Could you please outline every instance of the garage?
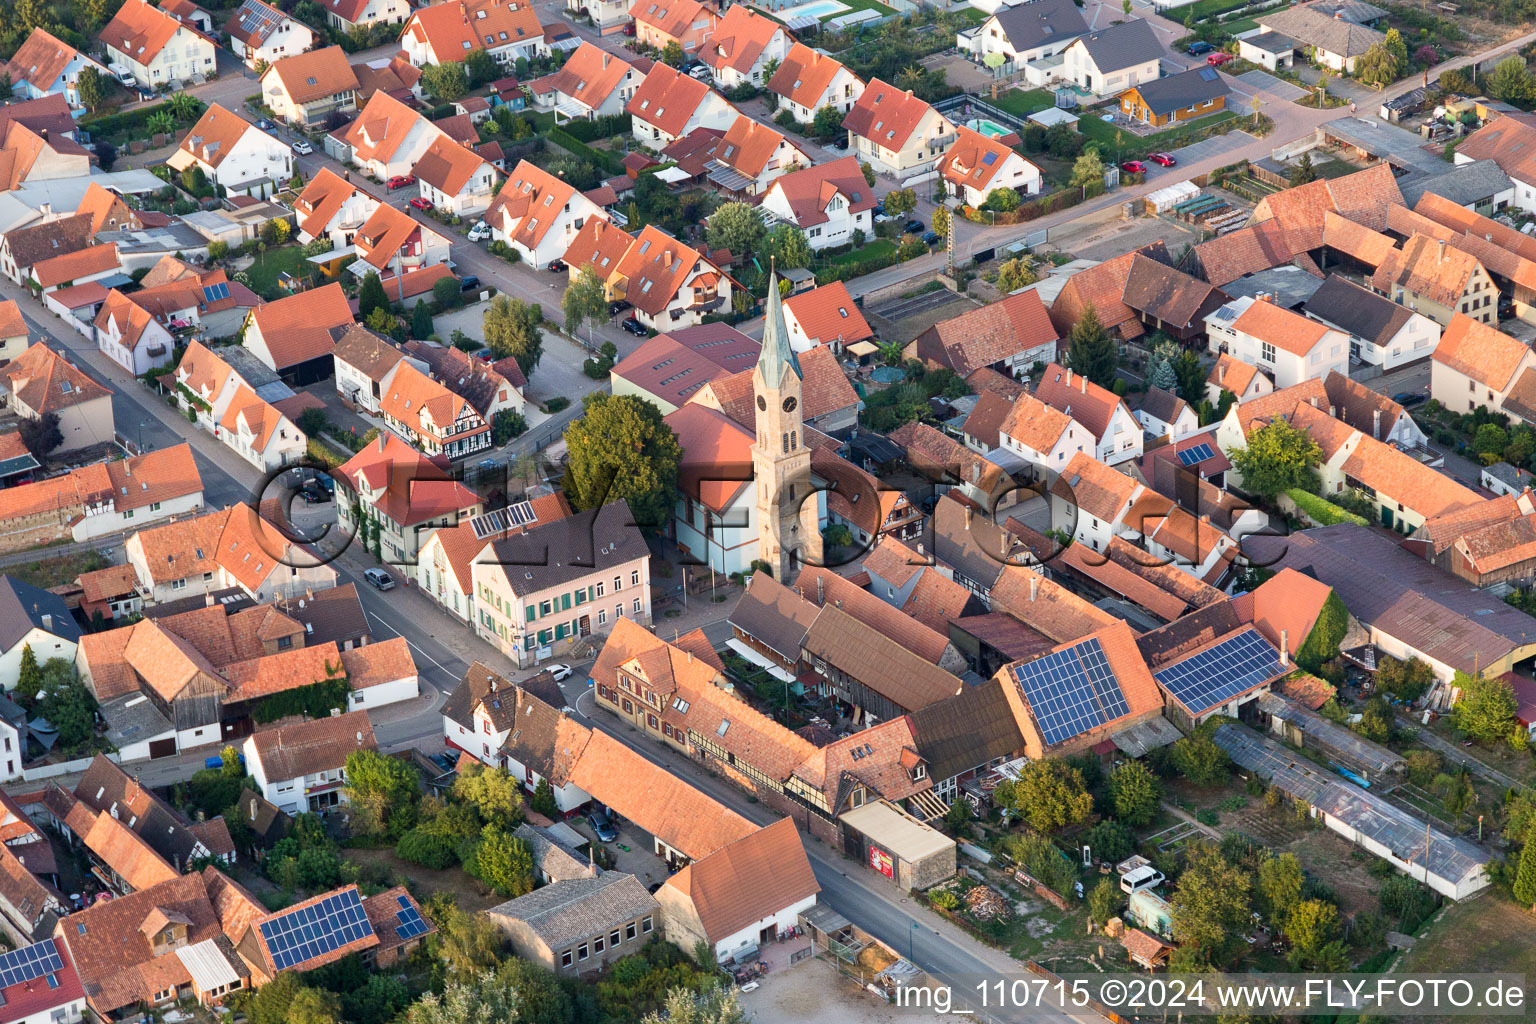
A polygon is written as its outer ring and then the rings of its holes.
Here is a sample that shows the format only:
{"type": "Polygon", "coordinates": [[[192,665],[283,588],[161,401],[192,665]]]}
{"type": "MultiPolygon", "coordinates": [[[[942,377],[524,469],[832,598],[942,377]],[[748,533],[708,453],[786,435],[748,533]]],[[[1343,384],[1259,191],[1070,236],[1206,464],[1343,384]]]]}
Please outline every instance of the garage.
{"type": "Polygon", "coordinates": [[[846,853],[897,884],[903,890],[925,890],[955,874],[957,849],[953,840],[888,801],[878,800],[844,813],[839,819],[844,828],[846,853]]]}
{"type": "Polygon", "coordinates": [[[162,739],[154,740],[149,743],[149,759],[154,759],[172,756],[177,753],[176,742],[174,736],[162,739]]]}

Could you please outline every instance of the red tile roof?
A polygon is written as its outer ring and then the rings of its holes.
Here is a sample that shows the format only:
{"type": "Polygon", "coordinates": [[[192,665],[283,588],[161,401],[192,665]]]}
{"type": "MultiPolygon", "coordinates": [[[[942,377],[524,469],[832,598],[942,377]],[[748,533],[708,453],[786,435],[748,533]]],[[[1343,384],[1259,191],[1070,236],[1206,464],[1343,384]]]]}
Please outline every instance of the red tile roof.
{"type": "Polygon", "coordinates": [[[785,33],[780,23],[758,13],[745,4],[733,4],[719,20],[705,45],[700,47],[699,58],[707,65],[717,70],[729,67],[743,74],[749,74],[764,51],[776,35],[785,33]]]}
{"type": "Polygon", "coordinates": [[[902,151],[925,117],[934,109],[927,102],[880,79],[875,78],[870,80],[860,97],[845,117],[843,127],[887,150],[902,151]]]}
{"type": "Polygon", "coordinates": [[[688,122],[712,91],[709,86],[678,71],[663,63],[657,63],[649,70],[625,108],[626,112],[653,126],[664,134],[673,137],[682,135],[688,122]]]}
{"type": "Polygon", "coordinates": [[[873,332],[844,284],[839,280],[784,299],[783,306],[787,316],[793,316],[808,339],[819,344],[839,343],[845,345],[872,337],[873,332]]]}
{"type": "Polygon", "coordinates": [[[250,313],[250,324],[259,330],[278,371],[329,354],[334,346],[330,330],[354,322],[342,285],[333,282],[315,289],[299,293],[257,306],[250,313]]]}
{"type": "Polygon", "coordinates": [[[1103,438],[1117,409],[1126,408],[1124,401],[1109,390],[1090,381],[1084,376],[1052,363],[1041,373],[1035,394],[1036,398],[1067,414],[1090,430],[1099,438],[1103,438]]]}
{"type": "Polygon", "coordinates": [[[1433,360],[1498,392],[1506,392],[1513,383],[1516,375],[1529,359],[1532,350],[1528,344],[1460,313],[1455,313],[1444,331],[1432,356],[1433,360]]]}
{"type": "Polygon", "coordinates": [[[796,41],[767,84],[768,90],[810,109],[816,109],[820,104],[823,95],[843,65],[834,58],[796,41]]]}

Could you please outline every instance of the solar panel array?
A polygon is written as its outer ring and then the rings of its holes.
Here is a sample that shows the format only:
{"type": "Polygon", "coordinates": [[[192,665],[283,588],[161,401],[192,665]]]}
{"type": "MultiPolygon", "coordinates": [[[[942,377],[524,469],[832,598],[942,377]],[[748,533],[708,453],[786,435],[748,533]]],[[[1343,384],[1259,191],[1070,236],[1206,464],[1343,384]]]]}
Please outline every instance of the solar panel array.
{"type": "Polygon", "coordinates": [[[1183,466],[1191,466],[1214,456],[1214,451],[1210,443],[1201,443],[1178,452],[1178,458],[1183,466]]]}
{"type": "Polygon", "coordinates": [[[1127,714],[1130,708],[1098,639],[1089,639],[1071,647],[1016,667],[1015,675],[1028,701],[1047,745],[1058,743],[1127,714]]]}
{"type": "Polygon", "coordinates": [[[228,283],[220,282],[215,284],[204,286],[203,291],[205,302],[212,303],[229,297],[230,291],[228,283]]]}
{"type": "Polygon", "coordinates": [[[353,888],[332,895],[316,903],[298,908],[259,925],[260,933],[277,969],[282,970],[310,961],[374,933],[363,909],[358,891],[353,888]]]}
{"type": "Polygon", "coordinates": [[[474,517],[471,521],[471,526],[476,539],[485,539],[504,532],[515,527],[528,526],[536,522],[537,517],[530,502],[524,501],[474,517]]]}
{"type": "Polygon", "coordinates": [[[399,923],[396,927],[397,934],[403,941],[425,933],[429,928],[416,908],[406,896],[398,896],[397,901],[400,908],[396,915],[399,923]]]}
{"type": "Polygon", "coordinates": [[[263,3],[246,2],[239,11],[241,31],[254,39],[265,40],[274,28],[280,23],[284,16],[281,12],[263,3]]]}
{"type": "Polygon", "coordinates": [[[1282,670],[1278,651],[1253,628],[1249,627],[1206,650],[1198,653],[1154,673],[1154,678],[1192,713],[1197,714],[1218,706],[1240,693],[1280,674],[1282,670]]]}
{"type": "Polygon", "coordinates": [[[0,955],[0,988],[9,988],[62,970],[64,965],[52,938],[38,943],[0,955]]]}

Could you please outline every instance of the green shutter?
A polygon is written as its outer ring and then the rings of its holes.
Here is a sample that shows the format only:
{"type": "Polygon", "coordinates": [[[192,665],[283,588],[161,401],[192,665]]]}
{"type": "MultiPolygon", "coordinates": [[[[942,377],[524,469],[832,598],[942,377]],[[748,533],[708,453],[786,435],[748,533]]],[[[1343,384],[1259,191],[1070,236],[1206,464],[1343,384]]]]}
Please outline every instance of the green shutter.
{"type": "Polygon", "coordinates": [[[572,599],[571,594],[567,593],[561,597],[561,610],[569,610],[572,606],[572,599]]]}
{"type": "Polygon", "coordinates": [[[536,609],[531,604],[525,607],[526,617],[526,621],[530,622],[534,621],[536,614],[536,609]]]}
{"type": "Polygon", "coordinates": [[[557,640],[563,639],[566,634],[566,623],[560,623],[556,625],[554,633],[554,639],[557,640]]]}

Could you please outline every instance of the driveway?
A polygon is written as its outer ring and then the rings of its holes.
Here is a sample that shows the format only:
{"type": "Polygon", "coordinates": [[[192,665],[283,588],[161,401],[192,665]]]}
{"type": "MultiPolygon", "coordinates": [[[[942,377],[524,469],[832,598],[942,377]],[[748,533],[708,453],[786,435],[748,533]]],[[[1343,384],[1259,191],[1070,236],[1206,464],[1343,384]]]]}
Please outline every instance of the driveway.
{"type": "Polygon", "coordinates": [[[1178,166],[1166,170],[1171,174],[1178,175],[1179,167],[1238,151],[1257,141],[1255,137],[1243,131],[1235,131],[1222,135],[1214,136],[1173,151],[1172,154],[1178,162],[1178,166]]]}
{"type": "Polygon", "coordinates": [[[1288,101],[1295,101],[1308,95],[1307,91],[1293,84],[1261,70],[1252,70],[1236,77],[1236,80],[1244,83],[1254,89],[1263,91],[1288,101]]]}

